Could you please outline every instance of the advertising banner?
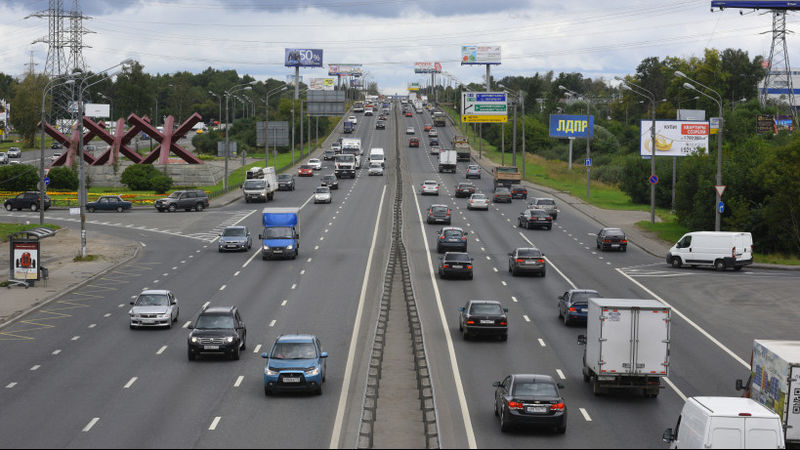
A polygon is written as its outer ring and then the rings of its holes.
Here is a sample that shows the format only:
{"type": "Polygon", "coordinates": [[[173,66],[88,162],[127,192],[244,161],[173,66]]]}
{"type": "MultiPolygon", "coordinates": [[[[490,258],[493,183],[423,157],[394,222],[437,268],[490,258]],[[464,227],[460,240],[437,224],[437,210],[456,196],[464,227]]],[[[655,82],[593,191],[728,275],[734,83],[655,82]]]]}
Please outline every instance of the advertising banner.
{"type": "Polygon", "coordinates": [[[85,103],[85,116],[93,118],[110,118],[110,104],[103,104],[85,103]]]}
{"type": "Polygon", "coordinates": [[[38,280],[39,256],[39,242],[13,242],[13,278],[17,280],[38,280]]]}
{"type": "Polygon", "coordinates": [[[329,64],[329,68],[328,73],[329,76],[362,76],[362,64],[329,64]]]}
{"type": "Polygon", "coordinates": [[[415,73],[442,73],[442,66],[440,62],[416,62],[414,69],[415,73]]]}
{"type": "Polygon", "coordinates": [[[461,64],[501,64],[501,46],[468,46],[461,46],[461,64]]]}
{"type": "Polygon", "coordinates": [[[323,50],[319,49],[309,49],[289,48],[285,48],[285,67],[323,67],[323,50]]]}
{"type": "Polygon", "coordinates": [[[793,131],[794,126],[793,121],[793,117],[790,115],[777,115],[775,121],[776,119],[776,124],[778,132],[783,131],[789,132],[793,131]]]}
{"type": "MultiPolygon", "coordinates": [[[[656,121],[656,133],[655,150],[656,156],[686,156],[702,150],[704,153],[708,153],[709,145],[709,123],[694,121],[656,121]]],[[[653,145],[651,132],[652,128],[652,121],[641,120],[641,156],[651,156],[653,145]]]]}
{"type": "Polygon", "coordinates": [[[311,90],[327,90],[332,91],[335,87],[335,78],[311,78],[309,88],[311,90]]]}
{"type": "Polygon", "coordinates": [[[420,90],[420,84],[415,82],[413,83],[409,83],[408,86],[408,91],[415,92],[420,90]]]}
{"type": "Polygon", "coordinates": [[[462,109],[461,114],[463,123],[506,123],[508,111],[506,94],[502,92],[488,92],[484,93],[476,92],[464,92],[462,95],[462,109]]]}
{"type": "Polygon", "coordinates": [[[594,116],[578,115],[563,115],[551,114],[550,119],[549,134],[551,138],[559,138],[563,139],[570,138],[581,138],[586,139],[588,130],[589,138],[593,138],[594,116]]]}
{"type": "Polygon", "coordinates": [[[678,109],[677,114],[676,120],[691,121],[706,121],[706,114],[705,110],[700,110],[678,109]]]}

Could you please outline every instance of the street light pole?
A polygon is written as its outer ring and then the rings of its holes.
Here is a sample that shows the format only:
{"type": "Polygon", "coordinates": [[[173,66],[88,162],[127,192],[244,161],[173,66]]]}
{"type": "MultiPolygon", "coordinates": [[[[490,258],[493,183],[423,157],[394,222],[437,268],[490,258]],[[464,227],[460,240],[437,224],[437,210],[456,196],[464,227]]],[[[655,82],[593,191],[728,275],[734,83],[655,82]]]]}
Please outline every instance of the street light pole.
{"type": "MultiPolygon", "coordinates": [[[[590,100],[588,95],[581,96],[577,93],[561,85],[558,88],[578,98],[583,98],[586,103],[587,111],[586,117],[587,121],[586,138],[586,161],[585,165],[586,169],[586,195],[588,199],[591,193],[590,188],[590,176],[591,166],[586,164],[591,160],[591,143],[590,145],[592,130],[588,125],[590,117],[590,100]]],[[[569,168],[571,168],[572,156],[570,152],[569,168]]],[[[572,146],[572,140],[570,140],[570,149],[572,146]]]]}
{"type": "MultiPolygon", "coordinates": [[[[53,83],[64,78],[63,76],[54,78],[48,82],[43,92],[42,100],[41,117],[40,160],[39,174],[40,182],[39,205],[40,226],[44,224],[44,210],[46,191],[44,168],[45,138],[45,129],[46,111],[45,107],[47,94],[51,89],[60,83],[55,84],[53,83]]],[[[75,85],[75,79],[69,79],[59,84],[68,85],[75,85]]]]}
{"type": "Polygon", "coordinates": [[[622,81],[621,87],[649,100],[651,104],[651,163],[650,189],[651,193],[651,224],[655,224],[655,191],[656,185],[653,179],[656,175],[656,156],[655,152],[656,140],[656,99],[654,93],[642,87],[619,77],[614,77],[618,80],[622,81]]]}

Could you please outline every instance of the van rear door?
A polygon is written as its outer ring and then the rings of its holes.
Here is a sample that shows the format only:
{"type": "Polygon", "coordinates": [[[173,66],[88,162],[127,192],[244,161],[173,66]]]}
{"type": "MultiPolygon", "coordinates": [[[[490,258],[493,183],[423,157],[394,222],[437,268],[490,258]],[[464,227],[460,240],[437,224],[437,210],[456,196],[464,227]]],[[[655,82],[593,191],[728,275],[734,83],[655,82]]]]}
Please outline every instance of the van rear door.
{"type": "Polygon", "coordinates": [[[709,441],[705,446],[706,448],[719,449],[745,449],[744,423],[741,418],[725,417],[713,417],[711,421],[710,433],[708,434],[709,441]]]}
{"type": "Polygon", "coordinates": [[[781,435],[782,429],[778,420],[775,419],[750,417],[745,419],[745,448],[750,449],[779,449],[784,448],[784,442],[781,435]]]}

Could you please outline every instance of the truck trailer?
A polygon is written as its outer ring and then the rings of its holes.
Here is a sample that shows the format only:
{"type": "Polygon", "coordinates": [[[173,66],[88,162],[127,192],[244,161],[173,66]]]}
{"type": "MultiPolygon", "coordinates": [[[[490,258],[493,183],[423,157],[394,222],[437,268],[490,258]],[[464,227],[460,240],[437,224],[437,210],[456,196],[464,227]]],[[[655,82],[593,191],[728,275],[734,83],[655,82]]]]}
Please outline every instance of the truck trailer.
{"type": "Polygon", "coordinates": [[[441,150],[439,154],[439,159],[438,170],[440,173],[447,172],[456,173],[457,165],[457,155],[456,151],[452,150],[441,150]]]}

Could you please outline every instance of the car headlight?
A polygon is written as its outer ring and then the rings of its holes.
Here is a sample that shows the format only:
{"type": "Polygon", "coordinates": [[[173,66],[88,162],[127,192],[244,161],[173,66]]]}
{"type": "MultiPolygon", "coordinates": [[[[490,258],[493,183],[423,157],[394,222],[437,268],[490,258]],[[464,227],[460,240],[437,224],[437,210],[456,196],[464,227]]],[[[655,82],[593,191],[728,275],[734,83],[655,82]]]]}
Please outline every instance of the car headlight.
{"type": "Polygon", "coordinates": [[[264,245],[263,248],[264,250],[268,250],[271,248],[267,245],[264,245]]]}
{"type": "Polygon", "coordinates": [[[264,374],[267,376],[276,376],[280,373],[278,371],[274,371],[269,369],[270,368],[265,367],[265,369],[264,374]]]}
{"type": "Polygon", "coordinates": [[[308,376],[314,376],[319,375],[320,371],[321,370],[317,367],[315,367],[305,371],[305,375],[308,376]]]}
{"type": "Polygon", "coordinates": [[[233,337],[227,337],[226,340],[229,343],[233,343],[234,339],[233,337]]]}
{"type": "Polygon", "coordinates": [[[286,247],[287,250],[291,250],[293,249],[293,245],[291,244],[286,247]]]}
{"type": "Polygon", "coordinates": [[[191,342],[193,343],[197,343],[197,338],[195,337],[191,337],[191,342]]]}
{"type": "Polygon", "coordinates": [[[169,314],[161,314],[159,315],[158,316],[159,319],[164,319],[169,317],[169,314]]]}

